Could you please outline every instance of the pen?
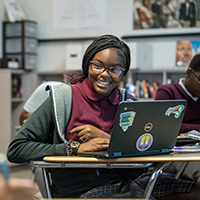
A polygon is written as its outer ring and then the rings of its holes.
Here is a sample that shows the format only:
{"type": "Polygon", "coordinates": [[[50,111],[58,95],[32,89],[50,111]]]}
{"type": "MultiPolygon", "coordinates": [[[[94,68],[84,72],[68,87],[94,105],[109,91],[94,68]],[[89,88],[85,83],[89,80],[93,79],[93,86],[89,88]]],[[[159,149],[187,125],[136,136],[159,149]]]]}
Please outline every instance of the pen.
{"type": "Polygon", "coordinates": [[[7,164],[5,155],[2,153],[0,153],[0,168],[3,176],[5,180],[8,180],[10,177],[10,169],[8,165],[7,164]]]}

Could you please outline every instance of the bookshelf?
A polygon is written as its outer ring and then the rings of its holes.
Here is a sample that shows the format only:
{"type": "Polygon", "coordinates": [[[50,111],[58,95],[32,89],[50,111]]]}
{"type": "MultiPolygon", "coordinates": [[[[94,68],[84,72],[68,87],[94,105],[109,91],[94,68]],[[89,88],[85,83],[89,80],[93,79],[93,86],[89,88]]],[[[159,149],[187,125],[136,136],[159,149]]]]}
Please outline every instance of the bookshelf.
{"type": "Polygon", "coordinates": [[[1,136],[0,145],[0,152],[6,153],[7,147],[10,142],[15,134],[16,134],[15,126],[19,126],[19,116],[22,110],[24,103],[30,95],[32,92],[37,86],[36,80],[37,76],[34,72],[25,71],[20,69],[13,70],[9,69],[0,69],[0,86],[1,84],[0,91],[1,94],[0,107],[1,112],[0,117],[0,132],[1,136]],[[21,94],[19,95],[13,94],[13,77],[16,77],[21,80],[21,85],[19,86],[21,94]]]}
{"type": "Polygon", "coordinates": [[[167,84],[169,79],[173,82],[175,82],[179,80],[180,78],[185,76],[186,70],[187,69],[131,69],[129,73],[131,73],[133,84],[135,84],[137,80],[142,80],[144,79],[151,83],[155,81],[159,83],[159,85],[167,84]]]}
{"type": "Polygon", "coordinates": [[[39,71],[35,72],[37,73],[37,82],[39,86],[42,82],[49,81],[56,81],[65,82],[66,80],[66,79],[63,74],[67,74],[68,71],[65,70],[61,71],[57,70],[59,71],[39,71]]]}
{"type": "MultiPolygon", "coordinates": [[[[142,82],[145,81],[152,87],[153,87],[156,93],[156,87],[155,89],[154,84],[159,87],[160,85],[167,84],[173,82],[177,82],[180,78],[184,78],[186,74],[186,69],[182,69],[176,68],[178,69],[131,69],[128,74],[125,80],[126,83],[132,84],[136,87],[135,91],[136,95],[137,98],[145,100],[143,92],[145,92],[140,90],[143,90],[142,82]]],[[[146,100],[150,98],[150,99],[154,99],[152,97],[148,97],[146,100]]],[[[150,96],[154,94],[149,95],[150,96]]]]}

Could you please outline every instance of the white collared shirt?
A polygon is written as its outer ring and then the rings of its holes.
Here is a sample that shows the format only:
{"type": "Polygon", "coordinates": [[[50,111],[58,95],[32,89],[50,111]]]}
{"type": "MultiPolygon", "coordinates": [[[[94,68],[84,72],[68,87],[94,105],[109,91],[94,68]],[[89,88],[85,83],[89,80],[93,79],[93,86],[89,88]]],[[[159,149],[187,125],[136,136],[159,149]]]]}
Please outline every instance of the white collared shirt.
{"type": "Polygon", "coordinates": [[[192,95],[185,87],[183,83],[183,80],[185,80],[185,78],[180,78],[179,83],[179,84],[190,97],[195,101],[199,100],[198,99],[198,97],[196,97],[192,96],[192,95]]]}

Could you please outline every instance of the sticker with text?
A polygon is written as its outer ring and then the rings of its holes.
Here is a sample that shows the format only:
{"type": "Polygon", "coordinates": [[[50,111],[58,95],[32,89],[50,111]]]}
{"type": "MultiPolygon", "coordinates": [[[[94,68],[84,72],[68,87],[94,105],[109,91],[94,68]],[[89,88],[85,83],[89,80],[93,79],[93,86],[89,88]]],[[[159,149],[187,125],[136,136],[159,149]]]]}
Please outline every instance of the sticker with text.
{"type": "Polygon", "coordinates": [[[147,133],[146,133],[142,135],[138,138],[138,139],[136,143],[136,148],[140,151],[144,151],[150,148],[153,142],[153,136],[151,134],[147,133]]]}
{"type": "Polygon", "coordinates": [[[185,107],[184,105],[180,105],[173,107],[169,107],[165,113],[165,115],[170,116],[170,114],[174,114],[175,118],[179,118],[181,114],[182,110],[183,111],[185,107]]]}
{"type": "Polygon", "coordinates": [[[128,112],[124,112],[120,114],[120,121],[119,125],[120,125],[124,132],[128,129],[128,128],[130,125],[131,127],[134,120],[134,116],[135,118],[136,113],[132,111],[128,112]]]}

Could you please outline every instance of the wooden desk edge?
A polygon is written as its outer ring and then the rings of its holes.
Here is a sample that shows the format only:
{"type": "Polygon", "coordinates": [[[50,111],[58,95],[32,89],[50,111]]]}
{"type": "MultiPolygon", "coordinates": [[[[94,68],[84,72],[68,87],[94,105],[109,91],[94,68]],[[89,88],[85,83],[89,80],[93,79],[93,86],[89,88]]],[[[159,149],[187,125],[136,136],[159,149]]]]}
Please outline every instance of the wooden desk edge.
{"type": "Polygon", "coordinates": [[[179,161],[200,161],[200,153],[171,153],[173,154],[158,155],[148,156],[134,157],[108,158],[102,159],[104,158],[87,157],[71,156],[47,156],[42,159],[46,162],[57,163],[61,162],[84,163],[109,163],[107,162],[114,163],[134,163],[139,162],[137,163],[154,162],[160,162],[179,161]]]}

